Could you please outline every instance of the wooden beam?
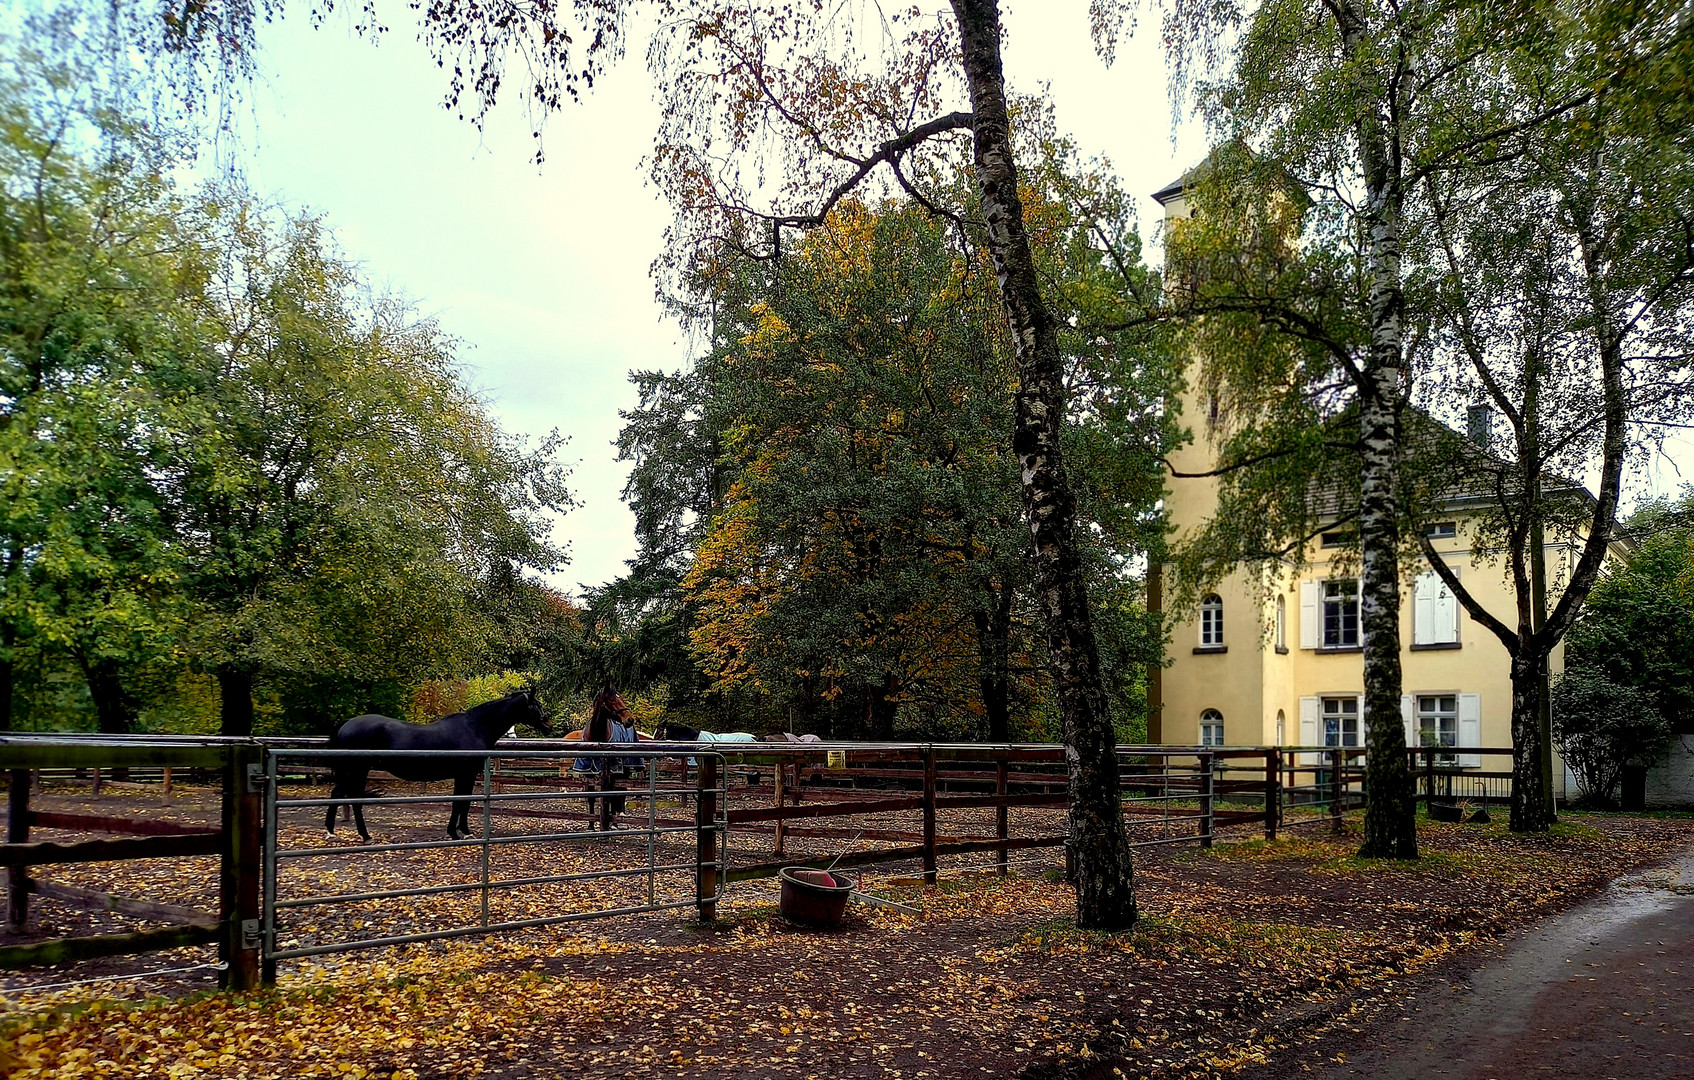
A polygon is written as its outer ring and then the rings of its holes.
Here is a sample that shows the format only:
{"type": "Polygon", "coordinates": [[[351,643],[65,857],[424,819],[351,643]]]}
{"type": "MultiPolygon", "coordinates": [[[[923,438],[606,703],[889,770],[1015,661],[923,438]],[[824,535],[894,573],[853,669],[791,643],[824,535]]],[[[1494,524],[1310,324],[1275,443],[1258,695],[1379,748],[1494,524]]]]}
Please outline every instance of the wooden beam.
{"type": "Polygon", "coordinates": [[[165,950],[208,943],[218,938],[219,929],[200,926],[180,926],[131,933],[55,939],[33,944],[0,947],[0,969],[54,965],[96,958],[165,950]]]}
{"type": "Polygon", "coordinates": [[[218,855],[221,850],[221,833],[184,834],[84,841],[64,844],[53,842],[8,843],[0,847],[0,866],[11,867],[128,860],[150,858],[173,858],[218,855]]]}
{"type": "Polygon", "coordinates": [[[1065,794],[1023,793],[1025,794],[945,796],[939,796],[933,802],[937,809],[1023,807],[1061,807],[1069,805],[1065,794]]]}
{"type": "MultiPolygon", "coordinates": [[[[762,863],[729,869],[727,876],[731,882],[773,877],[785,866],[825,868],[829,866],[852,867],[882,863],[921,860],[925,852],[925,845],[919,844],[905,847],[876,849],[849,853],[838,857],[826,855],[813,859],[762,863]]],[[[1067,838],[1063,834],[1031,838],[1009,839],[990,838],[935,845],[936,855],[960,854],[1001,849],[1016,850],[1061,846],[1067,838]]]]}
{"type": "Polygon", "coordinates": [[[215,835],[220,831],[212,826],[192,825],[138,818],[119,818],[68,813],[33,811],[29,818],[31,825],[38,827],[95,832],[107,832],[142,835],[215,835]]]}
{"type": "Polygon", "coordinates": [[[211,913],[188,907],[127,898],[80,887],[64,885],[37,879],[30,882],[30,890],[40,896],[71,904],[85,909],[110,911],[135,917],[214,929],[217,925],[217,917],[211,913]]]}
{"type": "Polygon", "coordinates": [[[227,760],[232,747],[220,746],[72,741],[63,736],[51,740],[24,736],[0,736],[0,769],[39,769],[162,766],[168,765],[181,768],[219,768],[227,760]]]}

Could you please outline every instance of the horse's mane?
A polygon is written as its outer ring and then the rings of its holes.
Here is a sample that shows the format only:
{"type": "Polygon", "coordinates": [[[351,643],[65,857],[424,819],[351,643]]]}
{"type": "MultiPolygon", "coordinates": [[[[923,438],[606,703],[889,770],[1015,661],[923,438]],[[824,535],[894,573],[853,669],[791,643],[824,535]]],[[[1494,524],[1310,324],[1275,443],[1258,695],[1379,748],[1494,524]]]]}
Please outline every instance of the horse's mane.
{"type": "Polygon", "coordinates": [[[463,714],[479,725],[492,718],[497,717],[517,706],[521,699],[531,696],[532,691],[523,689],[469,708],[463,714]]]}

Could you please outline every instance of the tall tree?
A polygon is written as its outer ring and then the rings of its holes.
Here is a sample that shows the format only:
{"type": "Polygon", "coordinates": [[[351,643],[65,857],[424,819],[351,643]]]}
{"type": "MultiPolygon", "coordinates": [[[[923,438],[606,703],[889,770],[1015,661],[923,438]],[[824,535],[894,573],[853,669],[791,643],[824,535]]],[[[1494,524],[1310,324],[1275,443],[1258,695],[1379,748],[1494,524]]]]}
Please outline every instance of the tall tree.
{"type": "Polygon", "coordinates": [[[196,242],[179,228],[173,195],[162,175],[175,164],[164,142],[98,108],[88,93],[92,78],[85,66],[27,50],[8,56],[0,80],[0,563],[0,729],[9,726],[18,660],[28,651],[60,653],[83,673],[102,731],[128,731],[136,705],[129,683],[141,668],[167,659],[183,613],[172,597],[177,571],[152,474],[168,444],[149,374],[180,345],[184,329],[174,307],[180,251],[196,242]]]}
{"type": "Polygon", "coordinates": [[[1561,109],[1561,123],[1535,125],[1424,182],[1426,224],[1414,249],[1428,301],[1417,314],[1428,329],[1430,377],[1423,381],[1430,410],[1454,415],[1467,400],[1478,410],[1473,445],[1451,437],[1424,447],[1413,508],[1421,510],[1459,491],[1485,491],[1493,497],[1473,521],[1474,546],[1502,552],[1516,600],[1512,612],[1491,613],[1424,539],[1422,551],[1470,616],[1500,639],[1512,660],[1513,828],[1538,829],[1551,820],[1552,762],[1547,685],[1549,656],[1578,617],[1615,538],[1619,502],[1632,464],[1640,465],[1694,415],[1688,324],[1694,305],[1694,165],[1679,123],[1662,114],[1658,88],[1694,58],[1694,38],[1680,4],[1630,4],[1627,22],[1601,6],[1579,23],[1556,9],[1520,11],[1517,18],[1537,21],[1524,46],[1503,57],[1495,77],[1454,103],[1470,108],[1464,124],[1477,129],[1561,109]],[[1573,480],[1593,468],[1599,481],[1592,498],[1573,480]],[[1572,553],[1564,565],[1547,566],[1548,545],[1572,553]]]}
{"type": "Polygon", "coordinates": [[[1018,462],[1025,522],[1030,534],[1037,604],[1044,621],[1048,664],[1063,718],[1070,771],[1070,825],[1077,856],[1077,917],[1082,926],[1124,926],[1135,920],[1130,853],[1117,795],[1117,758],[1087,590],[1084,555],[1076,534],[1077,497],[1064,458],[1065,384],[1057,321],[1048,307],[1022,205],[1001,54],[1002,26],[994,0],[957,0],[951,21],[915,11],[872,14],[868,8],[816,9],[764,3],[669,2],[649,58],[667,98],[654,175],[680,209],[671,249],[683,265],[728,243],[756,257],[776,257],[787,230],[816,228],[849,193],[866,198],[894,189],[942,213],[959,212],[936,201],[935,166],[954,132],[970,132],[978,205],[1017,371],[1011,449],[1018,462]]]}
{"type": "Polygon", "coordinates": [[[530,451],[500,432],[454,370],[452,348],[436,327],[391,300],[369,294],[350,266],[335,256],[319,221],[300,217],[280,228],[239,199],[210,205],[217,236],[196,295],[202,350],[175,372],[173,425],[183,437],[164,474],[177,541],[187,565],[185,588],[200,610],[190,644],[192,656],[220,682],[225,735],[251,733],[254,681],[266,671],[370,678],[443,673],[474,653],[490,629],[476,609],[477,583],[522,567],[551,568],[559,554],[546,542],[546,513],[570,506],[562,470],[551,461],[555,440],[530,451]]]}
{"type": "MultiPolygon", "coordinates": [[[[1244,150],[1235,161],[1255,158],[1260,197],[1289,182],[1312,201],[1293,246],[1243,262],[1219,249],[1202,258],[1211,294],[1192,310],[1234,312],[1281,340],[1287,356],[1299,355],[1309,433],[1290,428],[1239,441],[1219,467],[1224,476],[1260,469],[1262,476],[1243,485],[1265,494],[1279,477],[1287,495],[1274,537],[1256,522],[1245,533],[1289,554],[1303,548],[1311,515],[1293,500],[1319,505],[1338,494],[1359,530],[1369,787],[1364,854],[1415,856],[1413,807],[1400,710],[1398,563],[1408,508],[1403,464],[1418,452],[1405,411],[1421,357],[1428,357],[1427,297],[1407,291],[1431,228],[1430,199],[1440,185],[1525,155],[1535,134],[1566,125],[1592,92],[1577,79],[1551,78],[1536,96],[1499,109],[1496,91],[1511,56],[1527,52],[1543,63],[1562,63],[1544,35],[1564,18],[1557,4],[1526,3],[1504,9],[1445,0],[1403,4],[1284,2],[1172,6],[1167,37],[1179,42],[1177,87],[1186,90],[1198,71],[1218,72],[1217,81],[1200,85],[1200,99],[1221,140],[1244,150]],[[1314,504],[1298,477],[1339,479],[1335,459],[1356,460],[1356,478],[1326,489],[1314,504]]],[[[1252,408],[1282,394],[1275,381],[1289,365],[1224,364],[1208,378],[1247,407],[1236,421],[1252,424],[1252,408]]],[[[1540,759],[1538,728],[1517,743],[1519,761],[1540,759]]],[[[1537,802],[1543,790],[1537,778],[1524,776],[1522,797],[1537,802]]],[[[1545,828],[1544,810],[1513,821],[1521,829],[1545,828]]],[[[1223,529],[1209,541],[1213,560],[1228,547],[1223,529]]],[[[1250,219],[1263,209],[1235,207],[1250,219]]]]}

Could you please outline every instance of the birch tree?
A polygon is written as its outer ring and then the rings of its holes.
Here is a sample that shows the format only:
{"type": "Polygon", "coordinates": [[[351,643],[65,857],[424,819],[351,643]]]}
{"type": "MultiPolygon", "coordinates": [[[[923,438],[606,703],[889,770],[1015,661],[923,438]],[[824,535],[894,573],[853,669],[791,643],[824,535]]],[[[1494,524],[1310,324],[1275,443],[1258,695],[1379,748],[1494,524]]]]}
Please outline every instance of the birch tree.
{"type": "Polygon", "coordinates": [[[1690,330],[1694,296],[1694,166],[1680,123],[1658,99],[1685,77],[1694,42],[1680,5],[1647,3],[1622,12],[1598,8],[1586,24],[1549,16],[1538,28],[1539,45],[1504,58],[1497,79],[1469,99],[1469,125],[1540,112],[1558,98],[1575,101],[1561,122],[1529,129],[1511,150],[1429,177],[1424,191],[1427,225],[1416,245],[1430,346],[1420,399],[1456,426],[1467,403],[1502,422],[1476,424],[1470,441],[1448,437],[1426,445],[1415,469],[1413,518],[1426,518],[1456,494],[1487,493],[1489,500],[1471,522],[1476,557],[1503,560],[1515,603],[1508,611],[1490,611],[1417,528],[1423,555],[1472,618],[1502,642],[1511,660],[1514,830],[1540,830],[1552,821],[1552,767],[1547,690],[1548,658],[1576,620],[1617,536],[1618,504],[1629,479],[1662,447],[1664,436],[1694,419],[1690,330]],[[1598,479],[1592,498],[1581,484],[1591,471],[1598,479]],[[1548,566],[1549,547],[1570,557],[1548,566]]]}
{"type": "MultiPolygon", "coordinates": [[[[1176,90],[1193,91],[1220,142],[1241,145],[1292,181],[1313,205],[1285,254],[1259,250],[1257,267],[1213,255],[1208,298],[1193,311],[1213,310],[1245,315],[1304,361],[1306,382],[1289,394],[1277,389],[1270,369],[1247,364],[1220,365],[1210,377],[1226,398],[1240,397],[1242,426],[1252,423],[1251,408],[1269,397],[1304,400],[1313,424],[1287,446],[1261,445],[1242,456],[1224,455],[1218,474],[1229,478],[1274,464],[1269,475],[1289,480],[1302,453],[1313,467],[1338,455],[1356,462],[1356,478],[1314,495],[1299,484],[1282,484],[1284,511],[1270,523],[1254,523],[1246,533],[1277,558],[1299,560],[1316,510],[1324,507],[1357,523],[1369,804],[1362,855],[1415,858],[1414,807],[1400,702],[1399,573],[1405,512],[1402,467],[1408,455],[1406,408],[1426,329],[1409,316],[1407,245],[1427,234],[1427,185],[1456,169],[1523,152],[1523,138],[1549,124],[1565,122],[1590,91],[1566,81],[1526,109],[1499,112],[1462,110],[1481,127],[1456,122],[1454,103],[1490,84],[1514,50],[1545,47],[1537,37],[1556,6],[1524,5],[1544,20],[1454,0],[1389,3],[1355,0],[1204,4],[1179,0],[1167,9],[1167,39],[1175,42],[1176,90]]],[[[1209,540],[1213,564],[1230,543],[1216,533],[1209,540]]],[[[1245,481],[1262,496],[1278,485],[1245,481]]]]}
{"type": "Polygon", "coordinates": [[[662,4],[661,28],[648,57],[666,102],[653,173],[680,211],[670,244],[671,271],[727,244],[752,257],[776,258],[789,231],[817,227],[847,195],[898,191],[942,216],[961,212],[940,198],[936,177],[948,143],[969,135],[979,211],[1016,367],[1011,447],[1021,475],[1021,501],[1031,541],[1036,596],[1067,748],[1071,837],[1077,853],[1077,918],[1084,926],[1123,927],[1135,920],[1130,853],[1118,799],[1118,767],[1076,525],[1077,500],[1063,450],[1066,392],[1058,326],[1043,290],[1021,199],[1012,110],[1001,61],[1002,28],[995,0],[954,0],[948,14],[847,5],[684,2],[662,4]]]}

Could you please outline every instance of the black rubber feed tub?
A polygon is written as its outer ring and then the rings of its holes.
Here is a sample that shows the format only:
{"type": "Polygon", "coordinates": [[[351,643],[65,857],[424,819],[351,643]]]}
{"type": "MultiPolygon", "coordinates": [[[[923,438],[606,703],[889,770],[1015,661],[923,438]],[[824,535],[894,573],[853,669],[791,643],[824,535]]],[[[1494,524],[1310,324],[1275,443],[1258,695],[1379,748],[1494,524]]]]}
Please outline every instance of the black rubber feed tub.
{"type": "Polygon", "coordinates": [[[781,885],[780,911],[785,919],[798,924],[816,927],[834,927],[842,923],[848,898],[857,886],[853,879],[827,871],[798,867],[785,867],[778,872],[781,885]]]}

